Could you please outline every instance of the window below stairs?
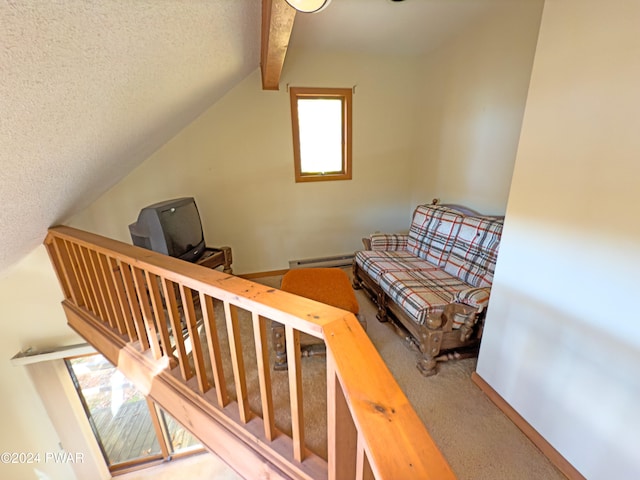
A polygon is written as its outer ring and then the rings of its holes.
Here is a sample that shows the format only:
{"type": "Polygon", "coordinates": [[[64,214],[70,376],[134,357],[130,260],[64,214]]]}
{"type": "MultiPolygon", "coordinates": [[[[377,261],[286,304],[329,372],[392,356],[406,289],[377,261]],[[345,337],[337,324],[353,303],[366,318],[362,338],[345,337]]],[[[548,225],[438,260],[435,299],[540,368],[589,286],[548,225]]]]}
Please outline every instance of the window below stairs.
{"type": "Polygon", "coordinates": [[[99,354],[64,359],[94,434],[110,470],[115,471],[134,468],[169,460],[173,458],[202,451],[203,447],[194,437],[168,414],[141,393],[107,360],[99,354]]]}

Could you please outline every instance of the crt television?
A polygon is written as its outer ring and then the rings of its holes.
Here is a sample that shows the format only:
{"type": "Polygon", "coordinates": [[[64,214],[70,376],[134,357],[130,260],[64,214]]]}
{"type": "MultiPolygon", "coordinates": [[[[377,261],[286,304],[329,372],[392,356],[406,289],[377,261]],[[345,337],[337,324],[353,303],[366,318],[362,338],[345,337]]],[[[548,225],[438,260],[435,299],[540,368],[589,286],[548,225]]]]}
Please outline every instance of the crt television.
{"type": "Polygon", "coordinates": [[[188,261],[195,262],[201,257],[205,249],[205,242],[199,214],[194,198],[187,197],[163,201],[141,208],[136,222],[129,225],[129,229],[132,241],[134,245],[188,261]]]}

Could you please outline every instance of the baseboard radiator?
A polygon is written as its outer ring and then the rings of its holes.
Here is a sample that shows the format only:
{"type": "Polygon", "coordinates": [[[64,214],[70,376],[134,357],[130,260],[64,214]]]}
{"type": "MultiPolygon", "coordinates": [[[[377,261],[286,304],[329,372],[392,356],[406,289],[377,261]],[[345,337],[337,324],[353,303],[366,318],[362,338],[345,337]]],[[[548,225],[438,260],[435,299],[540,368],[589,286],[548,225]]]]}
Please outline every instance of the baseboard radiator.
{"type": "Polygon", "coordinates": [[[325,268],[332,267],[343,267],[352,265],[354,254],[343,254],[334,256],[322,257],[307,259],[289,260],[289,269],[310,268],[316,268],[321,267],[325,268]]]}

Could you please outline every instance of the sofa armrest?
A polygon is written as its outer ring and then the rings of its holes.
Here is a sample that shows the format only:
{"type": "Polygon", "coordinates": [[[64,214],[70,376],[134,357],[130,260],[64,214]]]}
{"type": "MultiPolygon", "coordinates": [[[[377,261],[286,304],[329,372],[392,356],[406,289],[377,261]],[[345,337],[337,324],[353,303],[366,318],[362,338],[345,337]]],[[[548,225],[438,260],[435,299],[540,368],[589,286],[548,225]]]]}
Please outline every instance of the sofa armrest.
{"type": "Polygon", "coordinates": [[[491,289],[488,287],[483,287],[479,288],[471,288],[457,292],[454,297],[454,302],[460,303],[477,308],[479,313],[485,309],[488,303],[491,289]]]}
{"type": "Polygon", "coordinates": [[[370,244],[370,250],[384,250],[388,251],[393,250],[406,250],[408,239],[408,234],[371,234],[368,239],[370,244]]]}

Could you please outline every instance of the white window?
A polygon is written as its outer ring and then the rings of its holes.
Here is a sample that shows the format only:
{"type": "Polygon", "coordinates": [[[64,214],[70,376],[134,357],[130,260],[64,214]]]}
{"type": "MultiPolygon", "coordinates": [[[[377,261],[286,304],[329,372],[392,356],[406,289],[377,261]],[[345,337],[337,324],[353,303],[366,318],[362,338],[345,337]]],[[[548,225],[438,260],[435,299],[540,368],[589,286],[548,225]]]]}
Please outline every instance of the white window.
{"type": "Polygon", "coordinates": [[[295,182],[351,179],[351,130],[352,90],[335,88],[311,88],[291,87],[290,92],[295,168],[295,182]]]}

